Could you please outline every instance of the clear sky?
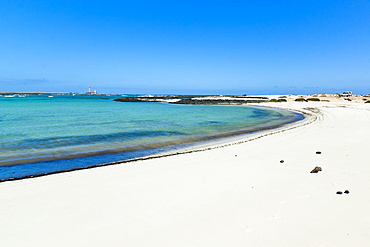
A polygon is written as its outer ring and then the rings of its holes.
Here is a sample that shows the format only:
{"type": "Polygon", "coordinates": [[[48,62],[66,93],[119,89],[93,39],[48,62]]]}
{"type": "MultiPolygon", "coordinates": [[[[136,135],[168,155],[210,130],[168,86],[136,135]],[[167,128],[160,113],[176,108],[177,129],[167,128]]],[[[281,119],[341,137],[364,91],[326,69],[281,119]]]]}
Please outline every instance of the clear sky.
{"type": "Polygon", "coordinates": [[[347,90],[360,94],[370,94],[370,0],[300,0],[207,1],[180,0],[160,1],[90,0],[86,1],[72,0],[0,0],[0,91],[85,92],[88,85],[102,93],[204,94],[274,94],[338,93],[347,90]]]}

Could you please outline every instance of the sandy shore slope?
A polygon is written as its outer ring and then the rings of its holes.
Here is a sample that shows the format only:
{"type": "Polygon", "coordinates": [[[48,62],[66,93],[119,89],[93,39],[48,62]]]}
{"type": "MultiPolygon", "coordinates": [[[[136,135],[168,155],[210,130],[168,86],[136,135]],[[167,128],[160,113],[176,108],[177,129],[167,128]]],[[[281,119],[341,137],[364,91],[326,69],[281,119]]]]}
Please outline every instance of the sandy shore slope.
{"type": "Polygon", "coordinates": [[[263,104],[294,109],[311,108],[317,119],[313,123],[260,138],[252,141],[211,150],[125,164],[78,171],[18,181],[0,183],[0,246],[157,246],[343,246],[370,246],[370,154],[367,143],[370,139],[370,104],[347,102],[288,102],[263,104]],[[315,174],[309,172],[316,166],[322,167],[322,172],[315,174]],[[349,190],[349,194],[336,195],[336,191],[349,190]]]}

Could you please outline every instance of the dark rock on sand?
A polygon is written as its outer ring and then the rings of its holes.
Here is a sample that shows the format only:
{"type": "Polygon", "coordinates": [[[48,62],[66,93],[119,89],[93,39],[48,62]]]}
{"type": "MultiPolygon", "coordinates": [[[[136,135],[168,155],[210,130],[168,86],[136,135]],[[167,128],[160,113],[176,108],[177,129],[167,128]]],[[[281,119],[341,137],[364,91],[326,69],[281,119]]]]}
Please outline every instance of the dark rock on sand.
{"type": "Polygon", "coordinates": [[[316,154],[321,154],[321,151],[317,151],[316,154]]]}
{"type": "Polygon", "coordinates": [[[336,194],[342,194],[344,192],[338,191],[337,190],[336,194]]]}
{"type": "Polygon", "coordinates": [[[319,173],[317,172],[322,171],[322,168],[317,166],[309,173],[319,173]]]}
{"type": "Polygon", "coordinates": [[[347,190],[344,191],[345,194],[349,194],[350,192],[347,190]]]}
{"type": "Polygon", "coordinates": [[[284,163],[284,160],[280,160],[280,163],[284,163]]]}

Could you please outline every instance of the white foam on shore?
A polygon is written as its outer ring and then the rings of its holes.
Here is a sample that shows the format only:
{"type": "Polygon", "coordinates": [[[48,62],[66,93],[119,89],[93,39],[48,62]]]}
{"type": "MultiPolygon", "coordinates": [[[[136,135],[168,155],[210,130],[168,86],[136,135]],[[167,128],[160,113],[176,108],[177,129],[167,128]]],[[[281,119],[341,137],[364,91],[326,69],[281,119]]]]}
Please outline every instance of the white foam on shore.
{"type": "MultiPolygon", "coordinates": [[[[281,131],[249,141],[243,139],[238,143],[208,150],[124,164],[77,171],[30,179],[0,183],[0,220],[0,246],[299,246],[366,246],[370,241],[370,211],[369,178],[370,170],[367,143],[370,138],[368,127],[370,123],[370,105],[357,103],[327,103],[315,102],[301,103],[290,102],[278,104],[283,108],[311,111],[317,118],[309,124],[299,124],[285,131],[281,131]],[[322,172],[315,174],[309,172],[316,166],[322,167],[322,172]],[[335,194],[348,189],[350,194],[335,194]]],[[[265,106],[277,106],[266,102],[265,106]]]]}

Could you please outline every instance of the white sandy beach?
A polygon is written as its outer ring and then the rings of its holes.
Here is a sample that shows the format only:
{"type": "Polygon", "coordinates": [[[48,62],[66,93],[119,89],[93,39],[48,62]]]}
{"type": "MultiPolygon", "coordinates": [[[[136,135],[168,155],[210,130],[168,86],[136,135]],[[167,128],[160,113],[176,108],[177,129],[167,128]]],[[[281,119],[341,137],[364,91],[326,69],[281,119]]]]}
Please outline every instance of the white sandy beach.
{"type": "Polygon", "coordinates": [[[65,173],[30,179],[0,183],[0,246],[145,246],[200,246],[353,246],[370,246],[370,153],[368,149],[370,118],[370,103],[342,102],[305,102],[265,103],[261,105],[295,109],[312,108],[317,121],[284,131],[274,131],[274,134],[243,143],[205,151],[65,173]],[[322,171],[315,174],[309,172],[316,166],[322,167],[322,171]],[[335,192],[346,190],[351,193],[339,195],[335,192]]]}

